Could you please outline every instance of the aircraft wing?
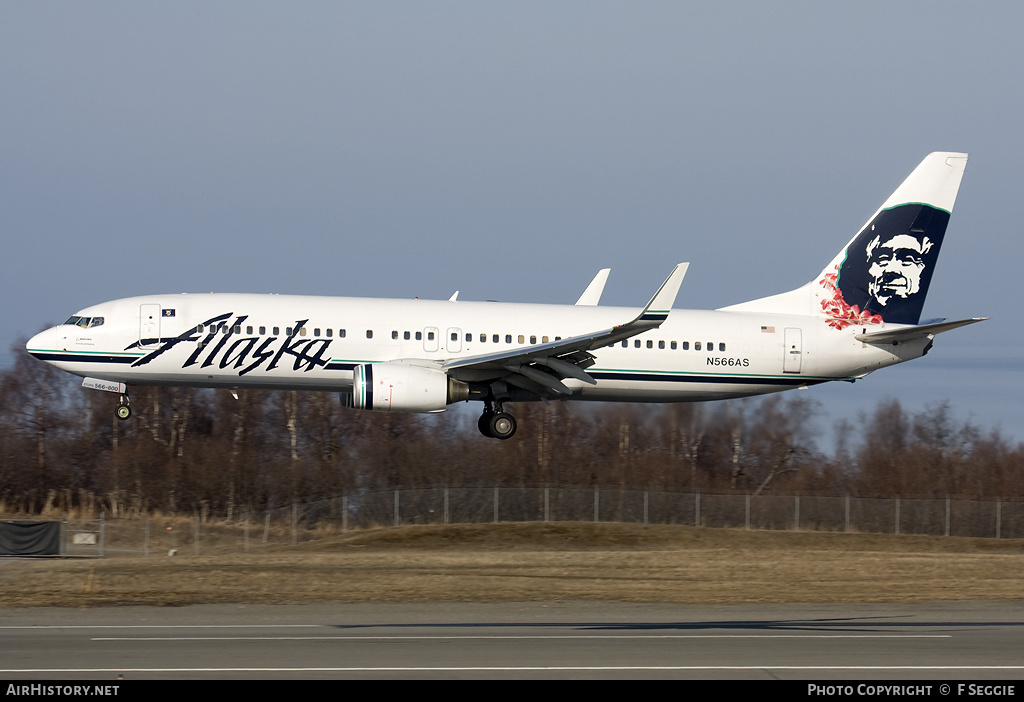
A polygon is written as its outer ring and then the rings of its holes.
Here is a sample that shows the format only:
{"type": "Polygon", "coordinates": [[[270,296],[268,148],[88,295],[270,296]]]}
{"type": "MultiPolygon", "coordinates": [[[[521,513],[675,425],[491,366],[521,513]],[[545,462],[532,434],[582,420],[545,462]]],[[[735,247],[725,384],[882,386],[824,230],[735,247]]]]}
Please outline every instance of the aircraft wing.
{"type": "Polygon", "coordinates": [[[926,336],[933,336],[939,333],[971,324],[986,320],[988,318],[973,318],[969,319],[948,322],[944,321],[935,323],[904,327],[888,330],[882,330],[855,335],[857,340],[867,343],[895,343],[908,341],[926,336]]]}
{"type": "Polygon", "coordinates": [[[589,351],[607,346],[657,327],[667,318],[689,264],[680,262],[637,317],[620,325],[546,343],[511,349],[506,351],[448,360],[441,365],[441,369],[458,379],[467,381],[500,380],[535,393],[543,397],[555,397],[572,393],[561,381],[569,377],[591,384],[597,382],[583,370],[594,363],[594,357],[589,351]]]}

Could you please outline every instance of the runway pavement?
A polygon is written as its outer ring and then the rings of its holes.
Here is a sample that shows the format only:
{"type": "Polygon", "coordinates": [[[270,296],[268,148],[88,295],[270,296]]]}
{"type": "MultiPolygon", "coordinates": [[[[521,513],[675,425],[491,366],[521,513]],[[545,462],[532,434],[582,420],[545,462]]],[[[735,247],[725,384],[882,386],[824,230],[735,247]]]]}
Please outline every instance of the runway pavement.
{"type": "Polygon", "coordinates": [[[0,678],[5,680],[230,679],[625,678],[843,680],[1024,680],[1024,601],[891,604],[692,606],[590,602],[497,604],[359,604],[272,606],[209,605],[178,608],[28,609],[0,610],[0,678]]]}

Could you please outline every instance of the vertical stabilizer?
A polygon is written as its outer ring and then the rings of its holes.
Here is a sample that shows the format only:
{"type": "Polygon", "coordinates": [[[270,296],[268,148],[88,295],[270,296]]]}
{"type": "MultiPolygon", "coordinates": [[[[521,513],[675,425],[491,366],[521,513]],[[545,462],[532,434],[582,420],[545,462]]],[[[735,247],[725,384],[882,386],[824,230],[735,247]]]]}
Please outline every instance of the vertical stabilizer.
{"type": "Polygon", "coordinates": [[[821,315],[835,328],[883,323],[918,324],[934,268],[966,164],[967,153],[936,152],[928,155],[816,278],[798,290],[723,309],[821,315]]]}

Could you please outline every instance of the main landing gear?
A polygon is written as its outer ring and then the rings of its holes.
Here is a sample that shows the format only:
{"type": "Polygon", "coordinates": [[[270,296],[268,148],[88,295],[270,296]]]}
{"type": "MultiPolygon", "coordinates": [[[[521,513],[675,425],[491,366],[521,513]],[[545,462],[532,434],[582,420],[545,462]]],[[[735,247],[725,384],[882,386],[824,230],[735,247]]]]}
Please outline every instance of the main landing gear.
{"type": "Polygon", "coordinates": [[[115,410],[116,417],[121,420],[126,420],[131,416],[132,412],[130,406],[130,399],[127,393],[122,393],[120,396],[119,403],[115,410]]]}
{"type": "Polygon", "coordinates": [[[504,412],[501,403],[495,403],[497,411],[490,401],[486,401],[484,411],[478,421],[478,428],[484,436],[503,440],[511,438],[515,434],[517,427],[516,421],[512,415],[504,412]]]}

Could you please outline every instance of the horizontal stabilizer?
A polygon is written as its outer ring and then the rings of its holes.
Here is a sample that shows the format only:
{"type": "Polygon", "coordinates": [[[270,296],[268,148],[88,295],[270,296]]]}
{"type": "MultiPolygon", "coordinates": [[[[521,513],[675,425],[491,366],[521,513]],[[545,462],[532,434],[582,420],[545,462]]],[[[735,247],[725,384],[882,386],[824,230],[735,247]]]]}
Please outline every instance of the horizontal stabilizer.
{"type": "Polygon", "coordinates": [[[973,318],[969,319],[947,322],[940,322],[929,324],[876,331],[855,335],[857,340],[867,343],[880,343],[905,342],[915,339],[930,336],[953,329],[983,321],[988,318],[973,318]]]}

